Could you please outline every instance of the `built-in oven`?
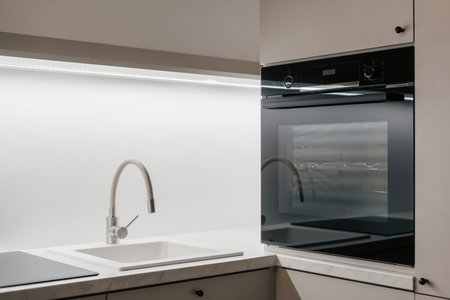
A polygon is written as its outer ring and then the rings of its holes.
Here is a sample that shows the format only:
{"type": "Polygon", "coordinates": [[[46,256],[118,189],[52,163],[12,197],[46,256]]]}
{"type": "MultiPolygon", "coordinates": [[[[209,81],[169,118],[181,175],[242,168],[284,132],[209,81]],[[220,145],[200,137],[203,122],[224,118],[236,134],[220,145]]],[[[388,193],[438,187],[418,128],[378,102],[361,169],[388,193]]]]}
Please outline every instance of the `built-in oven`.
{"type": "Polygon", "coordinates": [[[262,197],[261,208],[262,242],[269,245],[406,265],[414,265],[414,47],[409,47],[265,67],[261,70],[262,97],[261,135],[262,151],[261,179],[262,197]]]}

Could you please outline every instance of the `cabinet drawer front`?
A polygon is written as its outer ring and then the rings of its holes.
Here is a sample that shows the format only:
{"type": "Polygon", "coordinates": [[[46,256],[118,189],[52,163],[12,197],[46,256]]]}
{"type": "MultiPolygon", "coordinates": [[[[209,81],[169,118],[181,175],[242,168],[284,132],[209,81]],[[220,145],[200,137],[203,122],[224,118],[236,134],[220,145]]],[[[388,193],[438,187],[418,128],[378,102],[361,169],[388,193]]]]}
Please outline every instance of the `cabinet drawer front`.
{"type": "Polygon", "coordinates": [[[261,63],[265,64],[358,50],[405,43],[413,42],[413,0],[313,0],[261,0],[260,41],[260,55],[261,63]],[[399,26],[404,28],[404,32],[396,33],[395,28],[399,26]]]}
{"type": "Polygon", "coordinates": [[[102,295],[85,296],[80,297],[68,298],[66,300],[70,299],[73,300],[106,300],[106,294],[100,294],[102,295]]]}
{"type": "Polygon", "coordinates": [[[415,296],[415,300],[444,300],[444,298],[440,298],[429,296],[417,294],[415,296]]]}
{"type": "Polygon", "coordinates": [[[319,300],[323,299],[344,300],[410,300],[414,300],[414,293],[362,283],[330,277],[295,271],[283,269],[279,269],[277,273],[277,300],[319,300]]]}
{"type": "Polygon", "coordinates": [[[146,299],[157,300],[165,300],[169,299],[186,300],[210,299],[219,300],[246,300],[250,299],[267,300],[274,299],[270,296],[274,291],[271,285],[271,270],[267,269],[257,271],[221,276],[210,278],[156,286],[108,294],[108,300],[142,300],[146,299]]]}

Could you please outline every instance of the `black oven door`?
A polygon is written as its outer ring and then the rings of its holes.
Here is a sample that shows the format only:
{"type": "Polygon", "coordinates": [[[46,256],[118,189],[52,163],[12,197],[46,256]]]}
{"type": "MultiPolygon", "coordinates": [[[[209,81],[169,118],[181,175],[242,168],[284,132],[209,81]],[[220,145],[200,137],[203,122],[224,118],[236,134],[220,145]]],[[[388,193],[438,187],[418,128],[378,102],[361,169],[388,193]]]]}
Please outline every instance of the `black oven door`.
{"type": "Polygon", "coordinates": [[[279,246],[414,266],[414,164],[413,101],[403,100],[390,100],[383,96],[379,98],[355,97],[350,101],[339,101],[347,97],[341,93],[339,97],[328,95],[339,100],[332,102],[313,102],[321,96],[315,96],[307,101],[295,101],[295,96],[287,101],[262,100],[262,171],[261,175],[262,193],[262,242],[279,246]]]}

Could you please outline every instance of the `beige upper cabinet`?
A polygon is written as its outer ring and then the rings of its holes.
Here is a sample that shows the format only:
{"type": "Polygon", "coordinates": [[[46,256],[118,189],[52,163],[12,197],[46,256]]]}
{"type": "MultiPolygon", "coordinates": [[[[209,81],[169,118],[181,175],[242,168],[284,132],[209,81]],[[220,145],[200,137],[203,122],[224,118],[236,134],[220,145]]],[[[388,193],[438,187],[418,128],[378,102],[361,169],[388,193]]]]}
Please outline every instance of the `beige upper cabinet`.
{"type": "Polygon", "coordinates": [[[413,42],[414,37],[413,28],[413,0],[278,0],[260,0],[260,60],[263,65],[318,56],[358,50],[413,42]],[[405,32],[396,33],[395,28],[401,26],[405,32]]]}
{"type": "Polygon", "coordinates": [[[417,283],[416,292],[425,294],[450,298],[450,157],[450,116],[450,0],[415,0],[415,26],[416,30],[415,51],[416,68],[415,79],[416,93],[415,98],[415,168],[416,250],[416,257],[415,270],[417,279],[424,278],[429,279],[429,284],[421,285],[417,283]]]}

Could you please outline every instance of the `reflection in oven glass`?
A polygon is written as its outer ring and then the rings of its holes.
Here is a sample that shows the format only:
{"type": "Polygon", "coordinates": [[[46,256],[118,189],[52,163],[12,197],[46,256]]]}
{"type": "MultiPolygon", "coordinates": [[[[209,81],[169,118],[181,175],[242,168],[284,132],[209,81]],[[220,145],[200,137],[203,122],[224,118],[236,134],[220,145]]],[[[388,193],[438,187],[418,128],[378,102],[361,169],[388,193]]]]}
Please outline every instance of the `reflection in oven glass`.
{"type": "Polygon", "coordinates": [[[387,122],[356,122],[354,123],[319,124],[279,126],[279,152],[281,156],[292,162],[301,179],[304,203],[293,202],[291,194],[296,188],[290,174],[280,165],[279,212],[304,214],[322,217],[347,218],[373,215],[380,216],[387,216],[388,210],[387,187],[388,153],[387,149],[388,127],[387,122]],[[288,185],[282,189],[281,185],[288,185]]]}

